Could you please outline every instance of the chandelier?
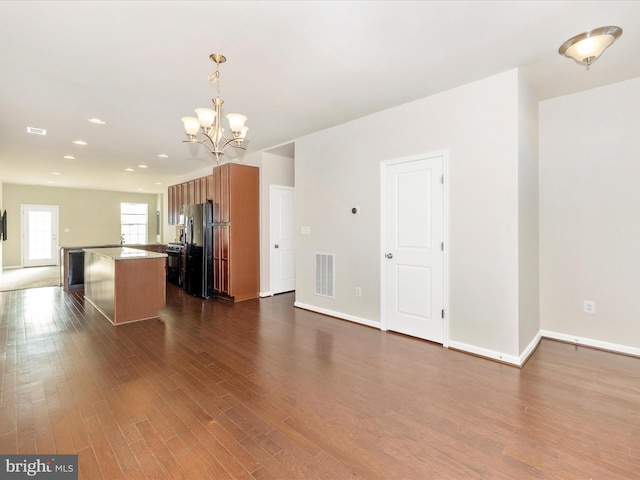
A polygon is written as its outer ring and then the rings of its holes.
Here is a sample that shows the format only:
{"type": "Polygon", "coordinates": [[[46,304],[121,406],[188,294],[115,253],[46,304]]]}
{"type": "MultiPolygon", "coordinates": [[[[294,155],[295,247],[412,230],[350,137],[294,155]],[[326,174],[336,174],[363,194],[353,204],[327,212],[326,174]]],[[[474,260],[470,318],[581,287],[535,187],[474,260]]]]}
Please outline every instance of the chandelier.
{"type": "Polygon", "coordinates": [[[219,66],[227,60],[222,54],[212,53],[209,58],[216,63],[216,70],[208,79],[216,85],[217,95],[212,101],[214,108],[195,108],[196,117],[183,117],[182,119],[188,140],[183,142],[201,144],[207,147],[218,163],[224,151],[228,148],[246,149],[242,144],[249,128],[245,124],[247,117],[241,114],[231,113],[226,116],[231,130],[231,137],[226,136],[222,124],[221,112],[224,101],[220,97],[220,81],[219,66]],[[198,133],[203,134],[199,139],[198,133]]]}

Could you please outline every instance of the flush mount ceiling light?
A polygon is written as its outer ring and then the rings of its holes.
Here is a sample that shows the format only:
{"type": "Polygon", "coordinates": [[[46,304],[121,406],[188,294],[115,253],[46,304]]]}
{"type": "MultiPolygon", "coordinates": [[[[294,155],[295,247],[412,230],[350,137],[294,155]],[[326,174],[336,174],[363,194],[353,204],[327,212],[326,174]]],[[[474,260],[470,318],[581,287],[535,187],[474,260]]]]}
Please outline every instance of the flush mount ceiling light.
{"type": "Polygon", "coordinates": [[[46,135],[46,129],[44,129],[33,127],[27,127],[27,132],[31,134],[42,135],[42,136],[46,135]]]}
{"type": "Polygon", "coordinates": [[[224,151],[229,148],[247,149],[242,146],[248,129],[244,124],[248,120],[246,116],[239,114],[228,114],[227,118],[232,135],[229,139],[225,134],[222,125],[221,113],[223,101],[220,97],[219,66],[227,60],[222,54],[212,53],[209,58],[216,63],[216,70],[208,79],[216,85],[217,95],[212,101],[214,109],[202,108],[194,109],[198,117],[183,117],[182,119],[188,140],[184,142],[201,144],[206,146],[219,164],[224,151]],[[205,138],[197,138],[199,131],[205,138]]]}
{"type": "Polygon", "coordinates": [[[603,26],[575,36],[563,43],[559,49],[559,54],[572,58],[578,63],[589,67],[604,51],[608,47],[622,34],[622,28],[615,26],[603,26]]]}

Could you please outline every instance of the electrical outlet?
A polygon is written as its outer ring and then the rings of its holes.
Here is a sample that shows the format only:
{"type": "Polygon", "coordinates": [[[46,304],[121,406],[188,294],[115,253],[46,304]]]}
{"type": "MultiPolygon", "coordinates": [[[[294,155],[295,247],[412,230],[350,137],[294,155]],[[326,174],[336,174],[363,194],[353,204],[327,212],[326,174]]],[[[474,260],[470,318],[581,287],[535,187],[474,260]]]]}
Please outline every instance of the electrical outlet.
{"type": "Polygon", "coordinates": [[[360,297],[362,293],[361,289],[360,287],[356,287],[355,289],[355,293],[356,297],[360,297]]]}
{"type": "Polygon", "coordinates": [[[595,312],[595,302],[593,301],[587,301],[585,300],[583,304],[585,313],[594,314],[595,312]]]}

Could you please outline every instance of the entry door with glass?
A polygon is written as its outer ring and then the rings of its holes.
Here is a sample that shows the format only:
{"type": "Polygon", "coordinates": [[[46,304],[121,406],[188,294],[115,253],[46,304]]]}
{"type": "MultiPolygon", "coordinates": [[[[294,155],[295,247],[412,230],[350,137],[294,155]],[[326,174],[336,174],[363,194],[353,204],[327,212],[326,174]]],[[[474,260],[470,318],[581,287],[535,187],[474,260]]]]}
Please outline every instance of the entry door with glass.
{"type": "Polygon", "coordinates": [[[22,205],[22,231],[23,235],[22,250],[22,262],[24,267],[52,265],[57,265],[58,237],[58,205],[22,205]]]}

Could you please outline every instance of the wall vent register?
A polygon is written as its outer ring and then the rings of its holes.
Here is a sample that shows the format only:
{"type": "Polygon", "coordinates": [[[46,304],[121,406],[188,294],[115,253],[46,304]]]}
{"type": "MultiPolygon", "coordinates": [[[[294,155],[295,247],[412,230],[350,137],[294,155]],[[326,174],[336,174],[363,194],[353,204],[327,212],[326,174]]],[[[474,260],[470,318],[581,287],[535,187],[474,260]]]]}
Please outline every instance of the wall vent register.
{"type": "Polygon", "coordinates": [[[335,273],[334,264],[334,255],[326,253],[316,253],[315,261],[316,269],[316,280],[315,295],[324,296],[333,298],[334,296],[335,273]]]}

